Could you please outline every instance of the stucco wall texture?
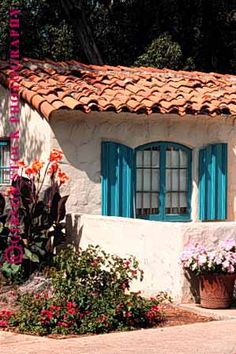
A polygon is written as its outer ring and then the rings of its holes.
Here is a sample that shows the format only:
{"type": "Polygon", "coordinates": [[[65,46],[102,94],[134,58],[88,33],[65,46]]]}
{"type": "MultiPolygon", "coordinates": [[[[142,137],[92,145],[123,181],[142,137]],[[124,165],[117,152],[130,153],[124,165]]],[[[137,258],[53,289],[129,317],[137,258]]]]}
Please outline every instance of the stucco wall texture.
{"type": "Polygon", "coordinates": [[[46,119],[42,118],[37,111],[33,110],[29,105],[21,101],[20,106],[20,122],[19,126],[11,123],[10,124],[8,119],[9,115],[9,92],[0,85],[0,138],[5,138],[9,137],[10,133],[14,131],[18,127],[20,130],[20,137],[19,141],[21,158],[25,160],[28,163],[32,161],[33,159],[38,158],[45,160],[48,156],[50,149],[50,144],[52,132],[46,119]]]}
{"type": "MultiPolygon", "coordinates": [[[[191,215],[192,221],[198,221],[198,153],[200,148],[211,143],[228,143],[228,221],[236,220],[236,131],[235,120],[231,117],[186,116],[153,114],[149,116],[135,113],[93,112],[88,114],[78,111],[61,110],[53,113],[50,122],[43,118],[27,104],[21,102],[20,131],[20,145],[22,158],[29,162],[36,158],[46,160],[50,151],[54,146],[62,149],[64,153],[63,168],[70,176],[69,183],[63,187],[62,193],[70,195],[67,204],[67,212],[84,213],[97,215],[101,214],[101,173],[100,169],[101,147],[101,142],[106,140],[122,143],[133,148],[146,143],[158,141],[167,141],[179,143],[192,148],[192,197],[191,204],[192,210],[191,215]]],[[[0,137],[8,137],[13,127],[8,122],[8,113],[9,97],[8,92],[0,85],[0,113],[1,117],[0,124],[0,137]]]]}
{"type": "Polygon", "coordinates": [[[149,116],[126,113],[115,114],[111,112],[99,113],[100,112],[84,113],[59,111],[52,117],[50,124],[54,133],[52,144],[61,147],[65,154],[65,168],[71,178],[66,190],[70,195],[68,202],[69,212],[75,212],[91,214],[101,214],[101,193],[100,172],[101,142],[107,140],[125,144],[133,148],[146,143],[158,141],[169,141],[186,145],[192,149],[192,199],[191,203],[192,209],[192,221],[197,221],[198,217],[198,153],[200,148],[210,143],[228,143],[228,221],[236,220],[236,129],[233,118],[199,116],[195,117],[191,116],[180,117],[176,115],[167,115],[153,114],[149,116]]]}
{"type": "Polygon", "coordinates": [[[136,291],[141,290],[144,295],[150,296],[155,294],[160,291],[167,291],[176,302],[191,302],[197,300],[197,283],[188,280],[183,271],[180,262],[180,255],[184,247],[190,244],[200,243],[209,246],[213,246],[221,240],[231,238],[236,240],[236,222],[201,223],[159,222],[134,219],[88,215],[77,215],[73,214],[68,217],[68,224],[73,231],[69,233],[76,245],[85,248],[90,244],[99,245],[105,250],[110,253],[125,257],[133,254],[139,260],[141,269],[144,271],[144,278],[143,282],[135,282],[130,290],[136,291]]]}
{"type": "MultiPolygon", "coordinates": [[[[190,287],[183,275],[179,262],[179,256],[185,244],[194,241],[214,244],[218,240],[236,236],[236,213],[236,129],[235,122],[233,117],[186,116],[153,114],[148,116],[128,113],[94,112],[87,114],[77,111],[62,110],[52,114],[50,122],[43,118],[28,105],[21,102],[20,141],[21,156],[27,163],[36,158],[46,160],[52,147],[58,147],[62,149],[65,155],[62,164],[63,170],[69,174],[70,179],[67,185],[63,186],[62,195],[70,194],[67,205],[67,212],[72,213],[72,239],[79,241],[83,248],[89,243],[99,244],[108,251],[123,256],[132,254],[136,256],[145,272],[145,278],[143,284],[136,284],[135,287],[148,294],[153,294],[157,291],[166,290],[178,301],[189,301],[191,297],[190,287]],[[158,141],[168,141],[182,144],[192,148],[192,153],[192,222],[186,223],[172,223],[105,217],[100,216],[101,212],[101,181],[100,170],[101,142],[108,140],[125,144],[133,148],[146,143],[158,141]],[[220,222],[204,223],[198,222],[198,153],[200,148],[209,143],[228,143],[228,222],[220,222]],[[90,214],[75,218],[74,214],[90,214]]],[[[0,137],[8,137],[13,127],[8,124],[8,117],[9,95],[5,89],[0,86],[0,137]]]]}

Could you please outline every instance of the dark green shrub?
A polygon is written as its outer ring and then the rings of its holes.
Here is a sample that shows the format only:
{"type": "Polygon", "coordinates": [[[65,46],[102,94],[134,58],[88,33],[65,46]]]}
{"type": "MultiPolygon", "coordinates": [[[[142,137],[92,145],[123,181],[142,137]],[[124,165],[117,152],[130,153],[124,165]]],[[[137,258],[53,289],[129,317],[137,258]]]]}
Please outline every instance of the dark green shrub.
{"type": "Polygon", "coordinates": [[[16,314],[12,317],[11,324],[18,327],[21,332],[45,334],[54,333],[102,333],[117,330],[125,330],[137,328],[147,328],[157,325],[164,320],[164,315],[159,306],[162,302],[169,299],[166,293],[162,293],[151,299],[146,299],[136,292],[129,292],[131,280],[142,280],[143,274],[136,259],[132,257],[125,259],[106,253],[97,246],[90,246],[86,249],[76,252],[70,247],[62,251],[54,260],[54,268],[49,271],[53,286],[53,293],[49,298],[47,294],[31,294],[21,295],[17,302],[19,309],[16,314]]]}

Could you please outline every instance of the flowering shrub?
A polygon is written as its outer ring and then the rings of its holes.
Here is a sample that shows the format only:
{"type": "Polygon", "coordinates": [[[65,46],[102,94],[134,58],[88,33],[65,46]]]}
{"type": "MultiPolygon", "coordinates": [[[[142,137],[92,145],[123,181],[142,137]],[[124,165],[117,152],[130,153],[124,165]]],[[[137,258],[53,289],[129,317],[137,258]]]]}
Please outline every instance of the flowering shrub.
{"type": "MultiPolygon", "coordinates": [[[[22,278],[28,277],[35,269],[37,262],[40,269],[42,264],[51,262],[53,248],[62,242],[65,236],[64,229],[65,225],[62,221],[65,215],[65,206],[68,196],[61,197],[60,192],[60,187],[68,180],[68,176],[61,170],[60,165],[63,155],[61,150],[53,149],[50,154],[46,165],[43,172],[44,161],[34,160],[30,165],[26,165],[24,161],[18,161],[19,171],[13,178],[12,185],[6,192],[5,197],[0,193],[0,220],[1,224],[0,239],[0,263],[2,263],[1,269],[5,276],[10,277],[19,278],[19,272],[22,278]],[[9,257],[6,252],[11,241],[10,230],[15,228],[15,225],[11,225],[12,221],[8,216],[9,211],[4,212],[6,203],[6,199],[10,200],[12,198],[18,201],[19,220],[15,220],[18,226],[20,237],[19,242],[24,251],[24,256],[23,263],[15,264],[11,264],[9,257]],[[42,195],[42,190],[47,174],[50,179],[50,185],[42,195]]],[[[10,255],[14,258],[16,254],[10,255]]]]}
{"type": "Polygon", "coordinates": [[[54,263],[55,268],[49,272],[53,282],[53,293],[50,297],[46,294],[29,294],[21,295],[17,301],[19,309],[12,317],[11,325],[17,326],[21,332],[42,334],[57,333],[102,333],[117,330],[123,330],[156,326],[165,319],[159,305],[164,301],[169,299],[168,294],[162,293],[150,299],[143,298],[139,292],[129,292],[130,283],[134,279],[142,279],[143,274],[139,267],[137,260],[133,257],[125,259],[106,253],[98,247],[90,246],[85,250],[80,250],[76,252],[70,247],[64,250],[55,258],[54,263]]]}
{"type": "Polygon", "coordinates": [[[10,319],[11,319],[14,313],[14,311],[7,309],[4,309],[0,310],[0,328],[3,327],[1,328],[8,327],[9,325],[10,319]]]}
{"type": "Polygon", "coordinates": [[[192,271],[195,275],[206,274],[229,274],[236,273],[236,242],[233,240],[225,240],[227,241],[222,241],[215,247],[211,248],[207,248],[201,245],[197,245],[186,248],[183,252],[181,256],[181,262],[184,269],[192,271]]]}

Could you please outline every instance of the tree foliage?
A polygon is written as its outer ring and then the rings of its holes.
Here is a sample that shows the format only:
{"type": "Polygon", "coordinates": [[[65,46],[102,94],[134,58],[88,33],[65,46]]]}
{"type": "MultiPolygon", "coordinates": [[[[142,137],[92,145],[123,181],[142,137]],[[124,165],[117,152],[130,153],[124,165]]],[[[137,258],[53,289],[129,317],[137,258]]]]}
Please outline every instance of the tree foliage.
{"type": "MultiPolygon", "coordinates": [[[[76,59],[80,61],[99,64],[104,63],[112,65],[132,65],[136,64],[183,69],[194,69],[202,71],[210,71],[236,73],[236,0],[219,0],[215,1],[203,0],[74,0],[18,0],[22,9],[21,28],[21,55],[40,59],[47,58],[58,60],[76,59]]],[[[0,54],[2,58],[7,58],[9,41],[8,16],[8,8],[15,1],[7,0],[2,0],[0,11],[1,26],[0,31],[0,54]]]]}

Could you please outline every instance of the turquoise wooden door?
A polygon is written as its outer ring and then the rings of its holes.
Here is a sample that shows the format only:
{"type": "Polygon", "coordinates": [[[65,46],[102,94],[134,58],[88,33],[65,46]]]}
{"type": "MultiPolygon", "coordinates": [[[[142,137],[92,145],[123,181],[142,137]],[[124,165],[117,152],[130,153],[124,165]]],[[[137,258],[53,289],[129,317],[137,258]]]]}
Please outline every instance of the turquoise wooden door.
{"type": "Polygon", "coordinates": [[[206,147],[200,150],[199,157],[199,216],[200,220],[225,220],[227,217],[227,144],[221,143],[223,144],[213,144],[206,147]]]}
{"type": "Polygon", "coordinates": [[[101,161],[102,189],[102,214],[105,215],[112,216],[133,217],[134,215],[134,150],[124,145],[113,142],[102,142],[101,161]]]}

